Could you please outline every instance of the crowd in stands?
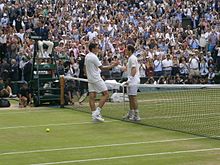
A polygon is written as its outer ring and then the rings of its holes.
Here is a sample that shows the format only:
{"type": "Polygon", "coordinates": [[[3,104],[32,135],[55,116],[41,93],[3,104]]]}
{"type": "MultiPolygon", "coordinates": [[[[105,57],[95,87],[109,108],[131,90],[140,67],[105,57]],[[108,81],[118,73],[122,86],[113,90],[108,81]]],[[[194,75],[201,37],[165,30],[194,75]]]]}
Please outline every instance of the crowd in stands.
{"type": "Polygon", "coordinates": [[[126,62],[125,53],[125,45],[130,44],[135,45],[136,53],[140,63],[140,69],[141,79],[147,80],[142,83],[183,83],[192,84],[194,83],[211,84],[215,83],[215,76],[220,70],[220,0],[108,0],[101,1],[97,0],[0,0],[0,77],[5,80],[9,78],[13,81],[25,80],[29,82],[34,50],[34,43],[38,42],[38,55],[42,62],[48,62],[51,57],[56,59],[59,74],[68,74],[76,77],[80,77],[80,61],[83,56],[89,52],[87,46],[89,42],[94,42],[98,43],[100,48],[99,57],[102,61],[103,65],[107,65],[113,60],[120,60],[121,64],[110,71],[102,72],[103,78],[107,79],[111,78],[119,80],[126,77],[126,73],[125,66],[126,62]],[[36,41],[30,37],[33,35],[42,36],[40,41],[36,41]]]}

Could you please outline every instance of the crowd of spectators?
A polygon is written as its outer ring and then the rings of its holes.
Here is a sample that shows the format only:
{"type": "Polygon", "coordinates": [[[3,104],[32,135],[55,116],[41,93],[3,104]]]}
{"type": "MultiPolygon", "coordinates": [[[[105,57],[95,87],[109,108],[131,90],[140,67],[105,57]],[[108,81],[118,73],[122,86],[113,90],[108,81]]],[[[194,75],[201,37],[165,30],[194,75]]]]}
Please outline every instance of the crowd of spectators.
{"type": "Polygon", "coordinates": [[[58,67],[59,74],[63,74],[67,73],[73,76],[78,77],[80,73],[79,68],[80,68],[79,61],[88,51],[87,46],[89,42],[94,42],[98,43],[100,48],[99,57],[105,65],[116,59],[120,60],[121,64],[110,71],[101,73],[105,79],[113,78],[117,80],[127,76],[125,68],[126,60],[124,53],[126,44],[131,44],[135,45],[136,53],[140,63],[140,73],[142,78],[147,80],[143,83],[186,83],[190,84],[195,83],[208,83],[213,84],[215,76],[220,70],[220,0],[113,0],[34,0],[0,0],[0,76],[5,80],[9,78],[13,81],[24,80],[29,81],[30,69],[33,61],[34,47],[34,41],[30,37],[34,32],[38,34],[43,27],[45,40],[50,42],[41,42],[38,56],[42,58],[42,62],[46,62],[51,56],[55,57],[58,67]],[[46,43],[50,48],[41,46],[46,43]]]}

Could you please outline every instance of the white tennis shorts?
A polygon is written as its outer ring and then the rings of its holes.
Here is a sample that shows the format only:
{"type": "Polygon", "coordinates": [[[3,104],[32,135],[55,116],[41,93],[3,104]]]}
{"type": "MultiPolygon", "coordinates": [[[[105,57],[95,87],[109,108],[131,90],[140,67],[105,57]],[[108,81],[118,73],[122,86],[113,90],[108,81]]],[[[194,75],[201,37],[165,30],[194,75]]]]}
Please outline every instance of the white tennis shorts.
{"type": "Polygon", "coordinates": [[[94,83],[88,83],[88,88],[89,92],[97,92],[98,93],[103,92],[108,90],[106,85],[104,81],[102,80],[99,81],[94,83]]]}
{"type": "Polygon", "coordinates": [[[138,85],[140,82],[140,78],[136,77],[134,78],[129,81],[128,90],[128,95],[136,96],[137,94],[138,89],[138,85]]]}

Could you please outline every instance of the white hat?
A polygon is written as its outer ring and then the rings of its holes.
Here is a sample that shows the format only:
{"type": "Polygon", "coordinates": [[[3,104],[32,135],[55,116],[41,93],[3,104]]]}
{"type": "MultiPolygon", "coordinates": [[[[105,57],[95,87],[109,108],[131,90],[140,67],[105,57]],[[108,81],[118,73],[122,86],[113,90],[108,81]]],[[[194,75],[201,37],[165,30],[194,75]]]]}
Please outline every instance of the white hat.
{"type": "Polygon", "coordinates": [[[85,56],[87,55],[84,53],[79,53],[80,55],[85,56]]]}
{"type": "Polygon", "coordinates": [[[3,16],[7,17],[7,14],[5,13],[4,12],[3,16]]]}
{"type": "Polygon", "coordinates": [[[61,40],[59,43],[59,44],[62,43],[64,44],[64,40],[61,40]]]}

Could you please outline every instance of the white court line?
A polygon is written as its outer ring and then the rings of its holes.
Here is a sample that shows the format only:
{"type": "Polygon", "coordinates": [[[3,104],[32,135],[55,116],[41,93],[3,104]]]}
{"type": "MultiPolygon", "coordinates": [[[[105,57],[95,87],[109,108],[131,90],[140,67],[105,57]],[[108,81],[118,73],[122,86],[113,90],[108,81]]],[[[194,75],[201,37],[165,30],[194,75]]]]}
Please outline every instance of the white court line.
{"type": "Polygon", "coordinates": [[[124,146],[133,145],[148,144],[161,143],[172,142],[183,141],[194,140],[203,139],[207,139],[207,137],[196,137],[192,138],[188,138],[176,139],[160,140],[154,141],[138,142],[124,143],[108,144],[102,145],[86,146],[73,147],[65,148],[46,149],[40,150],[21,151],[14,152],[0,153],[0,156],[7,155],[14,155],[21,154],[36,153],[47,152],[60,151],[71,150],[84,149],[101,148],[107,147],[124,146]]]}
{"type": "Polygon", "coordinates": [[[121,159],[127,158],[144,157],[150,156],[165,155],[171,155],[175,154],[190,153],[202,152],[213,151],[219,151],[220,149],[220,148],[209,148],[207,149],[188,150],[185,150],[169,152],[150,153],[144,154],[129,155],[121,156],[110,157],[98,158],[88,159],[72,160],[67,161],[53,162],[43,163],[31,164],[34,165],[44,165],[61,164],[78,163],[83,162],[100,161],[104,160],[108,160],[121,159]]]}
{"type": "MultiPolygon", "coordinates": [[[[66,123],[52,124],[38,125],[21,126],[17,126],[5,127],[0,127],[0,130],[12,129],[23,128],[33,128],[38,127],[53,126],[62,126],[73,125],[77,125],[90,124],[95,122],[81,122],[79,123],[66,123]]],[[[118,120],[112,120],[110,121],[105,121],[105,123],[114,122],[118,120]]]]}

